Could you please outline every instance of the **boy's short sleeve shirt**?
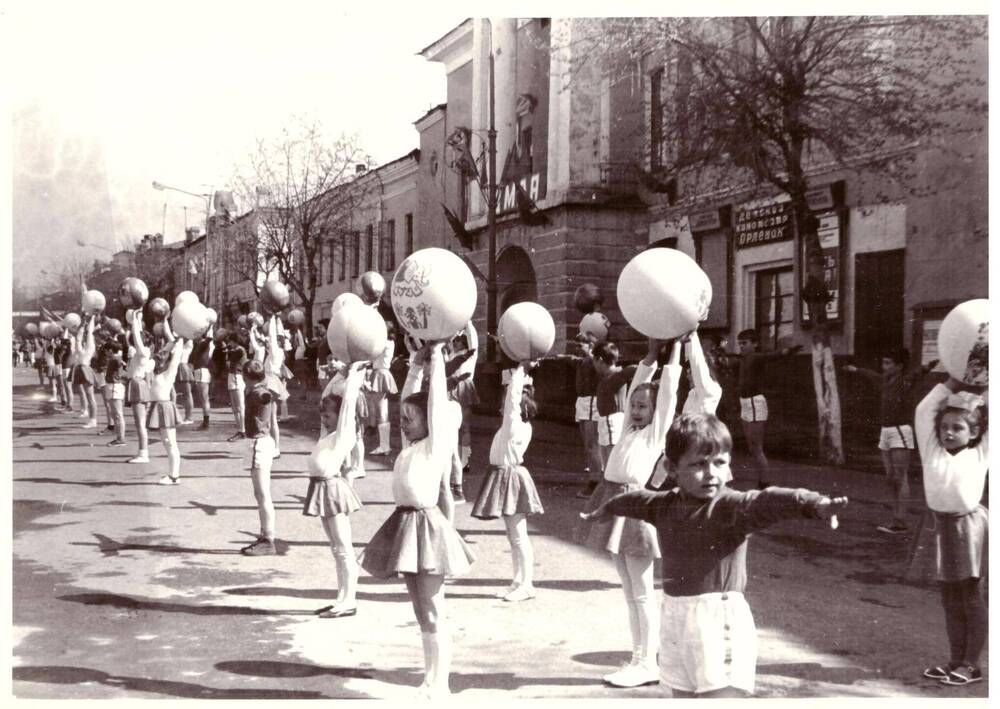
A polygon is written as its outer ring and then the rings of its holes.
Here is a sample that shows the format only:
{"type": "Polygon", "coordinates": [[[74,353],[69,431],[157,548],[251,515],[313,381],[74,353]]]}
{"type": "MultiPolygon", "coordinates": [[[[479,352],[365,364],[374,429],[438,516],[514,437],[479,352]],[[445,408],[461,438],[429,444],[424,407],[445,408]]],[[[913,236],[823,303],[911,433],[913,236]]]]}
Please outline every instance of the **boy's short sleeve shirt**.
{"type": "Polygon", "coordinates": [[[263,381],[255,383],[247,392],[245,398],[246,419],[245,423],[247,436],[253,438],[263,437],[269,434],[271,418],[271,408],[273,400],[273,395],[263,381]]]}

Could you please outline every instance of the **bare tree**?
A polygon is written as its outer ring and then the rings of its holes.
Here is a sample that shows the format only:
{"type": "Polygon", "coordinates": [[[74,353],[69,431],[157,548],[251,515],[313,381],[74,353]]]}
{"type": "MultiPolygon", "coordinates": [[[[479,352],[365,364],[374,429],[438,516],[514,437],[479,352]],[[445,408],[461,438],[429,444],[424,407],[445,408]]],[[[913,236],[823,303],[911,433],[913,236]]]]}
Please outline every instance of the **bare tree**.
{"type": "Polygon", "coordinates": [[[339,246],[341,256],[349,235],[353,234],[360,220],[359,209],[372,199],[378,188],[377,181],[367,177],[374,163],[355,137],[343,136],[335,140],[328,140],[318,122],[295,117],[276,139],[260,141],[234,179],[234,193],[241,204],[254,206],[252,219],[246,219],[247,227],[236,229],[231,256],[232,267],[259,286],[259,274],[276,273],[303,304],[307,334],[311,336],[313,313],[324,258],[339,246]]]}
{"type": "MultiPolygon", "coordinates": [[[[806,202],[810,176],[836,168],[881,172],[894,194],[929,189],[913,178],[920,154],[928,150],[952,150],[964,161],[974,158],[975,143],[965,139],[985,134],[986,19],[982,17],[924,17],[619,18],[581,22],[572,37],[570,72],[592,71],[591,62],[603,62],[601,69],[615,80],[635,74],[636,65],[664,66],[662,110],[661,141],[646,140],[645,154],[635,155],[640,182],[655,189],[673,180],[677,194],[694,195],[723,191],[734,194],[785,193],[790,199],[794,244],[804,246],[805,256],[798,269],[808,275],[799,293],[814,327],[813,361],[821,452],[834,461],[843,462],[838,391],[825,315],[829,292],[824,282],[818,228],[806,202]]],[[[870,197],[891,199],[889,193],[870,197]]]]}

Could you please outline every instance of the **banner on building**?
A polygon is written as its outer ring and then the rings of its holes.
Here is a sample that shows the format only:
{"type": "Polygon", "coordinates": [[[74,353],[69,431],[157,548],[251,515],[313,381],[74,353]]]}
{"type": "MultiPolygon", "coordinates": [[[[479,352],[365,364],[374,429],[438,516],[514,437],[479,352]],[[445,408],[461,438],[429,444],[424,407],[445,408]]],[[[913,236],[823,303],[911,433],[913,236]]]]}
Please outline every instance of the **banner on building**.
{"type": "MultiPolygon", "coordinates": [[[[842,265],[841,252],[841,216],[836,212],[827,212],[815,215],[819,222],[818,233],[822,259],[823,277],[824,283],[831,298],[826,305],[826,318],[829,323],[839,321],[842,312],[840,282],[842,265]]],[[[809,272],[806,250],[806,243],[804,238],[801,245],[800,287],[804,289],[809,272]]],[[[812,322],[808,304],[803,300],[802,307],[802,323],[812,322]]]]}
{"type": "Polygon", "coordinates": [[[758,206],[742,205],[736,208],[734,219],[734,231],[736,246],[739,249],[792,239],[793,233],[791,202],[786,200],[758,206]]]}

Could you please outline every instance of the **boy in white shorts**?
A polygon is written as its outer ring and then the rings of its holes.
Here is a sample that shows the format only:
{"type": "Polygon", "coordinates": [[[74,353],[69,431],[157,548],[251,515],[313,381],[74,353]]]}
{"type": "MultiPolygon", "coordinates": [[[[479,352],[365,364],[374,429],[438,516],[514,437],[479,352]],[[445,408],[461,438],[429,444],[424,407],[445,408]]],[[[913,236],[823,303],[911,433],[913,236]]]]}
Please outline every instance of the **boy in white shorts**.
{"type": "Polygon", "coordinates": [[[594,362],[592,350],[598,339],[592,333],[580,332],[575,339],[581,355],[565,354],[542,359],[568,359],[575,363],[574,382],[576,397],[574,407],[574,419],[577,423],[584,447],[586,465],[585,474],[587,479],[583,488],[577,493],[577,497],[585,499],[589,498],[603,477],[603,465],[598,437],[598,415],[596,401],[597,386],[599,378],[594,362]]]}
{"type": "Polygon", "coordinates": [[[935,365],[936,361],[931,363],[927,369],[906,373],[906,368],[909,362],[909,352],[903,348],[884,353],[881,359],[881,373],[847,364],[843,370],[858,375],[880,389],[880,417],[881,427],[878,445],[886,475],[894,495],[894,517],[891,523],[877,526],[877,531],[889,534],[905,534],[910,531],[906,521],[906,501],[909,493],[908,474],[912,452],[915,448],[914,432],[910,424],[913,417],[913,407],[909,400],[909,394],[919,377],[935,365]]]}
{"type": "Polygon", "coordinates": [[[732,443],[728,429],[715,415],[685,414],[674,420],[667,434],[665,456],[670,473],[677,478],[679,487],[666,492],[634,491],[616,496],[590,514],[581,514],[586,520],[622,516],[642,520],[655,526],[662,555],[663,599],[661,609],[659,664],[661,681],[671,688],[674,697],[715,698],[753,694],[757,649],[756,628],[743,593],[747,582],[746,549],[748,535],[778,521],[803,517],[831,519],[847,504],[847,497],[831,498],[808,490],[771,487],[762,491],[739,492],[726,488],[732,443]]]}
{"type": "Polygon", "coordinates": [[[593,348],[593,362],[600,378],[597,386],[595,399],[598,415],[597,425],[598,439],[602,460],[602,470],[606,465],[611,451],[620,438],[625,422],[625,410],[627,399],[627,390],[637,368],[633,365],[624,369],[618,365],[619,353],[617,346],[610,342],[601,342],[593,348]]]}
{"type": "Polygon", "coordinates": [[[225,350],[227,377],[227,389],[229,393],[231,407],[236,425],[236,432],[226,440],[230,442],[246,438],[244,408],[244,394],[245,386],[243,374],[243,368],[248,359],[247,350],[240,344],[237,333],[233,332],[224,346],[225,350]]]}

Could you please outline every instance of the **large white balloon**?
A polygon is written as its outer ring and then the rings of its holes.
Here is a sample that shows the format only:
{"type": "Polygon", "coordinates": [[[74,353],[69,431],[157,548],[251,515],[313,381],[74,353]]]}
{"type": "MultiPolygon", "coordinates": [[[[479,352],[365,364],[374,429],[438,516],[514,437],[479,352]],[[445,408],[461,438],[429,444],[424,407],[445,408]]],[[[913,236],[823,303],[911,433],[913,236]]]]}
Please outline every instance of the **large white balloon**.
{"type": "Polygon", "coordinates": [[[175,298],[175,307],[179,305],[184,302],[191,301],[196,302],[200,302],[197,294],[191,291],[181,291],[175,298]]]}
{"type": "Polygon", "coordinates": [[[707,276],[694,260],[679,250],[664,248],[653,248],[636,255],[625,267],[619,277],[617,287],[618,304],[624,317],[633,328],[648,337],[662,339],[674,338],[692,330],[707,317],[712,296],[711,284],[707,276]]]}
{"type": "Polygon", "coordinates": [[[336,359],[348,363],[371,360],[381,355],[385,349],[387,338],[387,332],[384,320],[373,308],[366,307],[359,299],[358,303],[348,304],[338,309],[331,319],[327,332],[327,337],[331,352],[336,359]]]}
{"type": "Polygon", "coordinates": [[[207,308],[196,300],[187,299],[177,304],[171,313],[170,320],[173,331],[182,338],[195,339],[202,337],[207,331],[211,324],[207,308]]]}
{"type": "Polygon", "coordinates": [[[941,363],[951,376],[967,384],[981,386],[988,386],[988,343],[990,312],[988,299],[975,299],[960,304],[951,310],[942,322],[938,334],[938,350],[941,363]]]}
{"type": "Polygon", "coordinates": [[[414,336],[425,341],[449,338],[466,325],[475,310],[477,295],[475,280],[467,265],[454,253],[442,248],[428,248],[417,251],[404,260],[393,276],[391,287],[391,303],[397,318],[404,328],[414,336]]]}
{"type": "Polygon", "coordinates": [[[363,304],[362,299],[357,295],[351,292],[345,292],[336,297],[331,305],[331,319],[343,306],[350,304],[363,304]]]}
{"type": "Polygon", "coordinates": [[[513,305],[504,312],[498,323],[498,330],[500,346],[511,359],[518,361],[533,360],[544,356],[550,351],[555,339],[555,324],[549,312],[542,306],[533,302],[522,302],[513,305]]]}
{"type": "Polygon", "coordinates": [[[579,326],[580,333],[590,333],[596,338],[598,342],[602,342],[607,339],[611,324],[608,318],[602,312],[593,312],[584,316],[581,320],[579,326]]]}
{"type": "Polygon", "coordinates": [[[81,308],[84,313],[88,315],[97,314],[103,312],[106,306],[106,300],[104,294],[97,290],[89,290],[81,297],[81,308]]]}
{"type": "Polygon", "coordinates": [[[67,329],[72,330],[80,326],[82,321],[78,314],[70,312],[65,315],[62,321],[62,326],[67,329]]]}

